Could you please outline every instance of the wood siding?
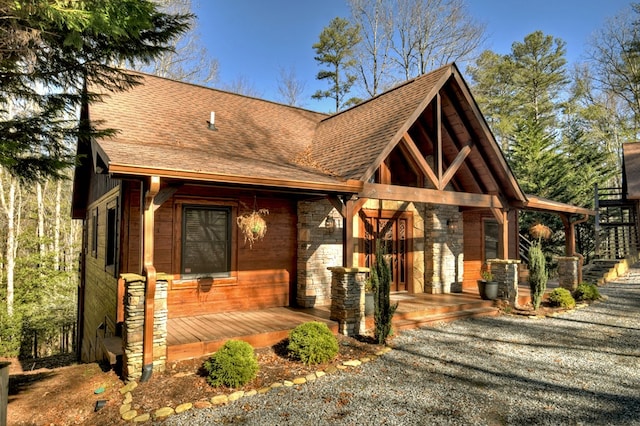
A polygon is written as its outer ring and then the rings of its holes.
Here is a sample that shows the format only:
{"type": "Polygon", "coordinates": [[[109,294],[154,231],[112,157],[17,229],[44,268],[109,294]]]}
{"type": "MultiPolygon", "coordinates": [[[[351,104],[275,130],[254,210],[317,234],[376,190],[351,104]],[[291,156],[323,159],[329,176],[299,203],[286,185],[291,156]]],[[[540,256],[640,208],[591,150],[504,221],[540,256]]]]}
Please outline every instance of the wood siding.
{"type": "MultiPolygon", "coordinates": [[[[173,275],[175,279],[169,284],[168,305],[170,318],[221,312],[289,306],[295,298],[297,230],[296,201],[290,199],[277,197],[272,194],[266,194],[184,185],[155,212],[155,236],[154,263],[157,271],[173,275]],[[182,229],[182,209],[184,205],[219,206],[231,207],[232,221],[231,276],[222,278],[183,280],[180,274],[182,229]],[[268,228],[264,239],[255,243],[252,249],[243,239],[236,222],[236,216],[253,211],[254,205],[259,209],[267,208],[269,212],[266,218],[268,228]]],[[[123,268],[121,272],[140,273],[140,185],[132,182],[125,192],[127,199],[123,232],[127,234],[122,260],[123,268]]]]}
{"type": "Polygon", "coordinates": [[[97,346],[100,338],[116,334],[117,281],[115,268],[106,266],[107,216],[107,207],[117,206],[119,198],[119,190],[117,187],[89,206],[85,221],[87,240],[84,245],[85,251],[85,274],[82,284],[84,292],[83,333],[81,355],[83,361],[93,361],[97,353],[98,357],[102,354],[97,346]],[[95,252],[90,251],[95,237],[94,228],[94,222],[97,217],[97,243],[95,252]],[[100,328],[101,324],[105,328],[100,328]]]}
{"type": "MultiPolygon", "coordinates": [[[[483,224],[485,220],[496,220],[490,211],[481,210],[463,211],[463,229],[464,235],[463,239],[464,253],[464,267],[463,288],[473,288],[478,284],[475,282],[481,278],[481,272],[484,262],[484,229],[483,224]]],[[[515,211],[511,211],[508,215],[509,223],[509,259],[519,259],[518,250],[518,234],[517,215],[515,211]]]]}

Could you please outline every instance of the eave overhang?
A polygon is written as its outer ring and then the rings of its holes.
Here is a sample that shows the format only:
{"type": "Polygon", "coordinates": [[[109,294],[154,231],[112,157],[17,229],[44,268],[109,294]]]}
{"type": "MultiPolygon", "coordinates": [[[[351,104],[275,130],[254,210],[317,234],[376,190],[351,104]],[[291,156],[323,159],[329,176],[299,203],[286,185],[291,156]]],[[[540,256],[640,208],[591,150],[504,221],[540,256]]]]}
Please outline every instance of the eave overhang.
{"type": "Polygon", "coordinates": [[[130,179],[137,177],[143,177],[158,176],[162,178],[180,179],[185,181],[206,182],[221,184],[242,185],[254,187],[292,189],[320,193],[343,194],[356,194],[362,191],[364,182],[353,180],[326,182],[318,182],[282,179],[264,177],[258,178],[249,176],[222,174],[207,172],[136,166],[138,165],[116,164],[111,163],[108,168],[108,172],[114,178],[130,179]]]}

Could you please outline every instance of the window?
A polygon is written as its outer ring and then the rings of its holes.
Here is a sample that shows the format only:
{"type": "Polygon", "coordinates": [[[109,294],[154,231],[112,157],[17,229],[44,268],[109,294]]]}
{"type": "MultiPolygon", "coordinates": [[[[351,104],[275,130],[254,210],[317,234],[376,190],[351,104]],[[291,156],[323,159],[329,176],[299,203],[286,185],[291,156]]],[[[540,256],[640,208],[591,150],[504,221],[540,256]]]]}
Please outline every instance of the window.
{"type": "Polygon", "coordinates": [[[107,224],[106,245],[105,262],[105,266],[110,267],[114,267],[115,265],[117,249],[117,225],[116,206],[112,206],[107,208],[107,224]]]}
{"type": "Polygon", "coordinates": [[[189,276],[205,276],[226,277],[230,276],[231,262],[231,208],[227,207],[191,206],[185,206],[183,210],[182,231],[182,247],[181,274],[189,276]]]}
{"type": "Polygon", "coordinates": [[[97,258],[98,238],[98,210],[96,207],[92,212],[91,220],[90,224],[91,250],[91,255],[95,258],[97,258]]]}
{"type": "Polygon", "coordinates": [[[485,263],[488,259],[494,259],[498,258],[500,237],[500,226],[496,221],[492,220],[484,220],[484,259],[485,263]]]}

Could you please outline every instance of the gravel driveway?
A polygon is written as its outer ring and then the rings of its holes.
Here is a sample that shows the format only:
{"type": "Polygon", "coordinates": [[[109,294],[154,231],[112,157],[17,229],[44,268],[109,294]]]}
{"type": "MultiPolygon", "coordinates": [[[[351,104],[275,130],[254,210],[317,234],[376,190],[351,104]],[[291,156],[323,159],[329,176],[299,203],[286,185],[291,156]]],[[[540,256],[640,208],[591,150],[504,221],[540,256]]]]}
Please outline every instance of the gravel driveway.
{"type": "Polygon", "coordinates": [[[472,319],[404,332],[393,341],[394,350],[372,362],[363,364],[358,373],[336,373],[301,386],[275,389],[266,394],[247,397],[223,407],[189,411],[169,418],[164,424],[180,425],[238,424],[245,425],[471,425],[640,425],[640,269],[632,269],[627,275],[600,289],[606,300],[553,318],[537,319],[507,316],[472,319]]]}

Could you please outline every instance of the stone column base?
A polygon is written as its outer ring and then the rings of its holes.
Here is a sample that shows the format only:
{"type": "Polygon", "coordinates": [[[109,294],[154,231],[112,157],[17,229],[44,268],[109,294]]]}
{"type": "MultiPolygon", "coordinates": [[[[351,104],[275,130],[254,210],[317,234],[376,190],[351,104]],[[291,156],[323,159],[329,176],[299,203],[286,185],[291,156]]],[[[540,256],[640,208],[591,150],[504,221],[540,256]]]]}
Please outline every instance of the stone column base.
{"type": "Polygon", "coordinates": [[[369,268],[364,268],[329,267],[332,274],[331,295],[331,310],[330,319],[339,322],[339,333],[344,335],[353,336],[365,333],[365,292],[364,285],[369,268]]]}

